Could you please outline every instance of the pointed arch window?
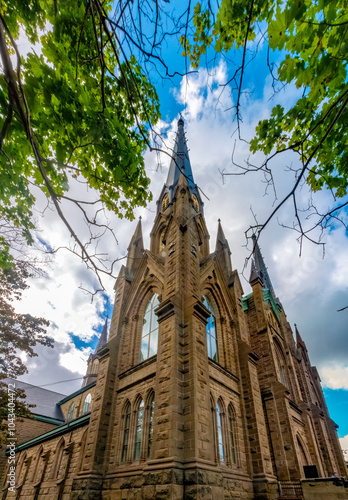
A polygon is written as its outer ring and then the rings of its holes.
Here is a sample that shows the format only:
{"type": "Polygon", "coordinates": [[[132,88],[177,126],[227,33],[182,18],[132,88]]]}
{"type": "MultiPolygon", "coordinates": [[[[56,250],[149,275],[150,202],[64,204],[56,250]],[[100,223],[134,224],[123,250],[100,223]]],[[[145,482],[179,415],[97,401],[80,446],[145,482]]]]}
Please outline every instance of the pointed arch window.
{"type": "Polygon", "coordinates": [[[141,455],[141,447],[143,430],[144,414],[144,401],[142,400],[139,405],[137,413],[136,428],[134,446],[134,460],[139,460],[141,455]]]}
{"type": "Polygon", "coordinates": [[[288,386],[287,382],[286,373],[286,364],[284,356],[282,351],[280,347],[277,342],[274,342],[276,356],[276,360],[278,369],[279,377],[280,381],[283,385],[288,386]]]}
{"type": "Polygon", "coordinates": [[[70,407],[69,408],[67,418],[67,422],[70,422],[72,419],[73,421],[75,409],[75,403],[71,403],[70,407]]]}
{"type": "Polygon", "coordinates": [[[235,441],[235,418],[234,411],[231,405],[230,405],[228,409],[228,423],[229,439],[230,455],[230,459],[232,464],[236,464],[237,462],[236,446],[235,441]]]}
{"type": "Polygon", "coordinates": [[[145,312],[143,322],[141,343],[140,354],[140,362],[141,362],[157,354],[158,338],[158,321],[157,317],[154,312],[159,304],[158,295],[154,294],[148,303],[145,312]]]}
{"type": "Polygon", "coordinates": [[[220,462],[224,462],[225,460],[225,449],[223,431],[223,413],[221,405],[222,404],[218,402],[216,406],[217,427],[217,431],[218,443],[217,441],[218,449],[218,454],[220,462]]]}
{"type": "Polygon", "coordinates": [[[211,314],[207,321],[206,329],[207,339],[207,343],[208,357],[218,363],[219,361],[218,342],[217,338],[216,325],[216,320],[213,308],[210,302],[209,302],[205,296],[203,302],[211,314]]]}
{"type": "Polygon", "coordinates": [[[193,206],[196,212],[199,212],[199,202],[197,197],[194,193],[192,196],[193,204],[193,206]]]}
{"type": "Polygon", "coordinates": [[[126,462],[127,458],[128,451],[129,435],[130,428],[131,412],[131,406],[129,402],[128,402],[125,409],[124,416],[124,424],[123,441],[122,448],[121,461],[122,463],[126,462]]]}
{"type": "Polygon", "coordinates": [[[27,454],[25,451],[24,455],[20,455],[17,462],[16,467],[16,478],[18,478],[19,484],[23,483],[26,476],[27,468],[26,466],[27,462],[27,454]]]}
{"type": "Polygon", "coordinates": [[[86,397],[84,401],[83,409],[82,414],[84,415],[91,411],[90,410],[92,398],[90,392],[86,397]]]}
{"type": "Polygon", "coordinates": [[[148,434],[148,438],[147,457],[150,458],[151,456],[152,446],[153,434],[153,430],[154,412],[154,408],[155,402],[154,395],[152,395],[149,405],[149,413],[148,434]]]}
{"type": "Polygon", "coordinates": [[[91,374],[97,374],[98,372],[99,364],[99,360],[97,359],[96,358],[93,362],[92,366],[91,367],[91,374]]]}
{"type": "Polygon", "coordinates": [[[36,454],[36,456],[33,473],[32,478],[33,482],[35,483],[39,480],[40,476],[40,467],[42,459],[43,451],[43,446],[41,445],[38,450],[36,454]]]}
{"type": "Polygon", "coordinates": [[[162,199],[161,208],[162,211],[165,211],[169,204],[169,195],[167,192],[163,197],[162,199]]]}
{"type": "Polygon", "coordinates": [[[56,450],[56,458],[52,476],[53,479],[58,479],[61,475],[62,477],[62,470],[63,472],[62,465],[64,452],[65,442],[63,438],[58,445],[58,446],[56,450]]]}

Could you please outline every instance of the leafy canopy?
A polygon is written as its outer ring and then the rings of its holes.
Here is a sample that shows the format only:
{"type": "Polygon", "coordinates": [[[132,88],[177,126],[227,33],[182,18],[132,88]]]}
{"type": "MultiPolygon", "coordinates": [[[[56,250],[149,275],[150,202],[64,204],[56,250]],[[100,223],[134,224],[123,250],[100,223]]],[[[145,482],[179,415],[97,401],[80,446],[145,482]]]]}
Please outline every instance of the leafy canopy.
{"type": "MultiPolygon", "coordinates": [[[[143,153],[148,144],[150,124],[159,120],[159,105],[156,91],[144,75],[134,56],[126,57],[118,43],[117,36],[106,22],[106,17],[112,7],[112,1],[34,0],[29,3],[21,0],[0,3],[0,52],[3,69],[0,76],[0,215],[22,229],[28,243],[32,243],[32,210],[35,199],[29,185],[34,184],[53,200],[59,213],[59,203],[69,189],[69,179],[73,177],[85,180],[89,187],[97,189],[103,205],[120,216],[132,218],[134,206],[144,206],[150,197],[149,182],[144,169],[143,153]],[[42,53],[30,52],[26,58],[20,56],[16,42],[24,31],[31,44],[40,41],[42,53]],[[14,67],[9,57],[10,53],[16,60],[14,67]]],[[[3,252],[7,253],[6,242],[0,241],[3,252]]]]}
{"type": "Polygon", "coordinates": [[[256,2],[248,0],[221,0],[217,14],[212,11],[209,2],[206,9],[198,2],[194,11],[194,35],[192,44],[186,36],[181,37],[184,54],[189,56],[193,66],[197,67],[210,46],[218,52],[227,52],[233,49],[243,49],[243,61],[236,73],[240,94],[245,66],[245,55],[252,42],[256,45],[257,39],[265,26],[269,48],[282,58],[276,77],[285,84],[292,83],[303,90],[302,97],[287,111],[280,105],[275,106],[270,118],[259,122],[251,147],[252,152],[259,150],[266,154],[291,149],[300,155],[303,167],[299,175],[305,177],[312,190],[330,189],[337,198],[347,195],[348,177],[348,151],[347,146],[348,130],[347,126],[348,116],[347,106],[348,98],[347,69],[348,39],[348,3],[344,0],[307,0],[287,1],[263,0],[256,2]]]}
{"type": "MultiPolygon", "coordinates": [[[[38,318],[28,314],[21,314],[16,312],[11,302],[21,299],[22,293],[28,286],[26,282],[31,275],[29,263],[21,262],[5,270],[0,267],[0,444],[5,441],[8,429],[7,425],[8,395],[6,381],[6,377],[16,378],[28,371],[22,359],[17,353],[24,353],[30,357],[38,356],[34,350],[35,345],[39,343],[45,346],[53,347],[52,340],[46,336],[46,328],[49,323],[42,318],[38,318]]],[[[16,416],[30,417],[30,410],[32,406],[25,403],[23,391],[16,391],[15,404],[16,416]]]]}

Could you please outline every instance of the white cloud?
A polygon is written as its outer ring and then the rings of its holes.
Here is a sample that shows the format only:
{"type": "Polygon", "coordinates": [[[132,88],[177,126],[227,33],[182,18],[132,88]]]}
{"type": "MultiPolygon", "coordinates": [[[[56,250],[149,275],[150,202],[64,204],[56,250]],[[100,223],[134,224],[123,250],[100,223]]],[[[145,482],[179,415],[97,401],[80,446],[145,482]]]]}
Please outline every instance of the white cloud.
{"type": "Polygon", "coordinates": [[[343,451],[345,460],[348,461],[348,435],[345,436],[339,439],[340,443],[340,444],[343,451]]]}
{"type": "Polygon", "coordinates": [[[68,351],[70,352],[60,354],[60,365],[68,370],[81,375],[86,375],[86,367],[88,358],[91,352],[91,348],[83,349],[79,349],[73,348],[68,351]]]}
{"type": "Polygon", "coordinates": [[[348,365],[343,365],[325,366],[325,365],[321,368],[320,373],[323,386],[328,388],[335,389],[341,389],[348,390],[348,365]]]}

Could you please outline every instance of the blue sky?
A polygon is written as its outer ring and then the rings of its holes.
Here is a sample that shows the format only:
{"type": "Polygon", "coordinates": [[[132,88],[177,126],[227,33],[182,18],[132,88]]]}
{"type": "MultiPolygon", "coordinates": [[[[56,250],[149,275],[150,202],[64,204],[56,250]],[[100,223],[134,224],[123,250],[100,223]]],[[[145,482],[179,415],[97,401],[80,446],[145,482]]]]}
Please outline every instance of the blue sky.
{"type": "MultiPolygon", "coordinates": [[[[157,78],[157,91],[160,97],[162,120],[158,125],[165,137],[167,146],[171,146],[180,111],[184,117],[193,174],[196,182],[209,198],[205,203],[206,220],[211,236],[211,251],[215,240],[217,220],[220,216],[232,253],[232,265],[241,273],[248,251],[245,247],[244,231],[254,222],[254,213],[260,222],[265,219],[272,209],[275,200],[271,189],[266,197],[264,178],[260,174],[225,178],[223,183],[219,170],[233,171],[231,155],[235,146],[235,158],[241,165],[249,156],[248,144],[236,140],[233,106],[236,100],[231,88],[227,86],[220,97],[222,85],[228,81],[235,69],[235,54],[229,54],[227,59],[211,61],[209,72],[204,65],[186,79],[178,76],[170,80],[157,78]]],[[[291,326],[296,322],[307,346],[312,364],[318,367],[331,416],[339,426],[338,435],[348,440],[348,341],[347,328],[348,310],[337,314],[337,309],[348,304],[348,279],[347,234],[339,225],[326,234],[327,248],[325,260],[316,245],[305,245],[301,259],[295,233],[279,226],[278,222],[291,226],[293,219],[292,206],[286,206],[262,235],[260,243],[274,288],[283,305],[291,326]]],[[[40,281],[35,281],[19,306],[25,311],[29,306],[33,314],[48,318],[54,326],[51,333],[57,343],[54,350],[38,348],[39,356],[28,362],[29,374],[23,378],[30,383],[40,385],[44,377],[46,383],[68,380],[79,375],[83,376],[88,356],[97,344],[96,333],[101,332],[107,315],[111,317],[113,298],[113,280],[106,279],[106,293],[93,299],[81,289],[96,287],[96,280],[74,256],[63,251],[57,253],[50,268],[40,281]]],[[[250,92],[242,98],[242,135],[249,140],[258,121],[269,116],[272,106],[278,102],[289,107],[301,93],[290,85],[272,99],[273,92],[266,62],[266,45],[260,47],[258,58],[249,65],[244,78],[244,87],[250,92]]],[[[155,202],[165,181],[168,164],[167,158],[163,155],[159,169],[156,154],[145,153],[145,162],[155,200],[146,209],[137,209],[135,216],[142,215],[145,246],[149,248],[149,234],[153,223],[155,202]]],[[[46,202],[38,198],[37,216],[42,229],[37,241],[47,248],[60,246],[61,241],[68,236],[52,212],[40,217],[46,202]]],[[[125,256],[136,222],[120,221],[110,214],[109,221],[114,228],[119,243],[105,239],[100,248],[114,258],[125,256]]],[[[287,193],[292,177],[287,167],[294,166],[296,159],[287,155],[274,167],[278,198],[287,193]]],[[[173,41],[163,53],[171,71],[183,71],[185,66],[178,43],[173,41]]],[[[319,208],[327,207],[332,202],[329,193],[319,193],[315,198],[319,208]]],[[[57,385],[55,390],[67,393],[80,388],[78,382],[57,385]]],[[[308,189],[303,185],[299,197],[304,207],[308,198],[308,189]]],[[[249,285],[241,274],[245,295],[250,292],[249,285]]],[[[71,211],[72,221],[79,225],[78,215],[71,211]]],[[[77,185],[71,187],[79,196],[82,188],[77,185]]],[[[263,159],[258,154],[252,161],[259,162],[263,159]]],[[[243,273],[249,277],[249,268],[243,273]]]]}

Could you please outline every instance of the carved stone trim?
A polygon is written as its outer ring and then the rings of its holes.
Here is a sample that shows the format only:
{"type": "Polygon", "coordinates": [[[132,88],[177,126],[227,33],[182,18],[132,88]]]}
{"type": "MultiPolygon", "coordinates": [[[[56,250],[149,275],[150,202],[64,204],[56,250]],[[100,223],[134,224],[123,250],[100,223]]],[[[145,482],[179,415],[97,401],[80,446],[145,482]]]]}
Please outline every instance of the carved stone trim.
{"type": "Polygon", "coordinates": [[[174,305],[171,301],[171,299],[167,299],[158,306],[155,311],[154,311],[158,318],[158,323],[160,323],[165,320],[172,316],[175,312],[174,309],[174,305]]]}
{"type": "Polygon", "coordinates": [[[193,307],[193,315],[197,317],[199,319],[206,325],[208,319],[211,315],[210,311],[206,308],[202,302],[196,302],[193,307]]]}

